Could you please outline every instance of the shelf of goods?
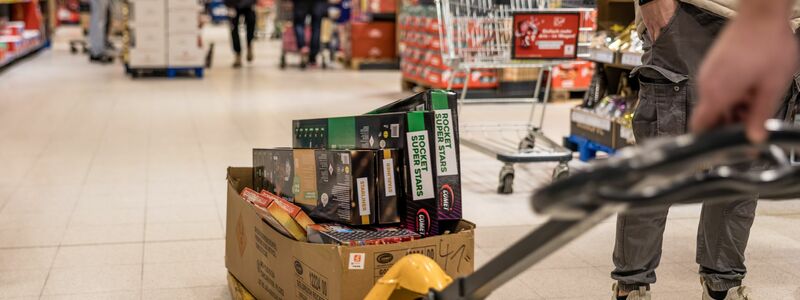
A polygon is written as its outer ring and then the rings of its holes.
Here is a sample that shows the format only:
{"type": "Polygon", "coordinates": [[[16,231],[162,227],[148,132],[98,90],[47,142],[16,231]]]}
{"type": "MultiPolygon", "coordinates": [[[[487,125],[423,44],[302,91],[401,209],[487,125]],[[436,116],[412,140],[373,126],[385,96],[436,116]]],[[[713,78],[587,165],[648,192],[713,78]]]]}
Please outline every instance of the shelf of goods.
{"type": "Polygon", "coordinates": [[[344,27],[342,40],[345,57],[352,69],[398,69],[397,37],[396,33],[398,4],[398,0],[353,0],[349,21],[344,27]]]}
{"type": "Polygon", "coordinates": [[[0,0],[0,70],[24,57],[41,49],[46,46],[48,41],[47,34],[47,21],[46,23],[47,10],[42,7],[39,0],[0,0]]]}
{"type": "Polygon", "coordinates": [[[205,64],[206,54],[203,48],[203,42],[201,37],[199,16],[202,8],[196,0],[130,0],[123,17],[126,23],[126,30],[123,35],[124,45],[123,58],[126,63],[127,70],[133,74],[153,70],[166,71],[166,74],[174,74],[174,70],[199,70],[196,75],[202,75],[202,70],[205,64]]]}

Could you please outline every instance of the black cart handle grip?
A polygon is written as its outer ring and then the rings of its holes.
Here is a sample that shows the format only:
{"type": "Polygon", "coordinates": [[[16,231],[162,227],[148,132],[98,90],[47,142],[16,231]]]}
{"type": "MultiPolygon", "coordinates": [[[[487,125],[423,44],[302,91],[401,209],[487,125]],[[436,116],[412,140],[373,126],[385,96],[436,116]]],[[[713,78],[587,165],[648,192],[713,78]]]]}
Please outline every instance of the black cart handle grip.
{"type": "Polygon", "coordinates": [[[780,200],[800,198],[800,167],[793,166],[786,155],[789,149],[800,148],[800,128],[775,120],[770,120],[765,125],[768,132],[768,138],[765,144],[755,145],[750,143],[742,126],[731,126],[700,135],[688,135],[650,140],[638,146],[622,150],[615,156],[603,161],[597,161],[589,170],[554,182],[533,194],[532,203],[535,211],[561,218],[580,218],[593,208],[610,205],[618,205],[620,210],[643,209],[663,206],[675,203],[699,203],[705,201],[736,199],[750,195],[758,195],[761,199],[780,200]]]}

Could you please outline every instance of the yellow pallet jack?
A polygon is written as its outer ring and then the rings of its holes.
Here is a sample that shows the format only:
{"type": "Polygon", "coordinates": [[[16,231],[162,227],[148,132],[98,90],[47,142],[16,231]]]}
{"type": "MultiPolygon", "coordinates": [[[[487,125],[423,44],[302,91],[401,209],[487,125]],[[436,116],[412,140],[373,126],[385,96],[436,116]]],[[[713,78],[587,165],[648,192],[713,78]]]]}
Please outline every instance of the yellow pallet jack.
{"type": "Polygon", "coordinates": [[[557,181],[536,192],[532,198],[535,212],[551,216],[550,220],[520,240],[469,276],[453,280],[431,259],[422,255],[409,255],[400,260],[380,279],[367,296],[366,300],[406,300],[418,299],[431,300],[484,299],[494,290],[612,215],[624,211],[644,211],[669,205],[731,200],[746,194],[757,194],[764,200],[786,200],[800,198],[800,169],[788,160],[787,150],[800,147],[800,128],[793,127],[773,119],[766,124],[769,134],[767,143],[760,145],[750,145],[741,126],[728,127],[700,136],[687,135],[648,141],[639,147],[622,151],[614,157],[598,163],[589,170],[557,181]]]}

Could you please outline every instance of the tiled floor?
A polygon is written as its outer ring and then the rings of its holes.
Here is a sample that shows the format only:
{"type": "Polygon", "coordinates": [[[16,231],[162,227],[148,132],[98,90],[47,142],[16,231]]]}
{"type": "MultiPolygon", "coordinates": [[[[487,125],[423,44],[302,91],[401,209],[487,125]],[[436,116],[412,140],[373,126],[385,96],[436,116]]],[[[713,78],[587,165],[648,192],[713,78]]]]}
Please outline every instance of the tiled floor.
{"type": "MultiPolygon", "coordinates": [[[[277,69],[277,43],[258,42],[257,62],[238,71],[227,66],[231,59],[224,28],[211,28],[207,33],[208,40],[217,42],[216,64],[203,80],[127,79],[119,65],[101,66],[88,64],[85,57],[69,55],[64,42],[71,33],[62,31],[55,47],[0,74],[0,299],[227,299],[224,261],[225,167],[250,165],[250,148],[290,145],[290,119],[360,113],[402,96],[398,72],[304,71],[277,69]]],[[[527,200],[534,187],[550,179],[551,163],[519,167],[515,195],[499,196],[494,193],[500,163],[482,154],[463,149],[463,169],[465,217],[479,225],[476,235],[477,264],[481,265],[544,220],[531,212],[527,200]]],[[[551,257],[511,281],[493,295],[492,299],[608,299],[614,226],[613,220],[608,220],[551,257]]],[[[800,219],[800,203],[761,203],[747,253],[751,273],[746,282],[760,299],[800,299],[800,234],[795,229],[800,219]]],[[[673,208],[665,236],[663,260],[654,290],[656,299],[700,299],[693,248],[699,208],[695,206],[673,208]]],[[[523,120],[528,116],[525,107],[480,107],[466,108],[461,121],[523,120]]],[[[553,138],[566,134],[568,104],[549,108],[545,129],[553,138]]]]}

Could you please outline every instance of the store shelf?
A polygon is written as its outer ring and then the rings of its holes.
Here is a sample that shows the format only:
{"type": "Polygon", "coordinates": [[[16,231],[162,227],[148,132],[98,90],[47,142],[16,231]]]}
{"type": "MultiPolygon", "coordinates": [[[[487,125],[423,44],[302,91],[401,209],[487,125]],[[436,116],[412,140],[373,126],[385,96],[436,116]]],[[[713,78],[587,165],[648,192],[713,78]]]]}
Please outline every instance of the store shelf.
{"type": "Polygon", "coordinates": [[[0,60],[0,71],[6,67],[21,59],[26,57],[40,50],[45,47],[46,43],[40,39],[36,45],[32,46],[27,49],[23,50],[18,53],[14,55],[7,56],[0,60]]]}
{"type": "Polygon", "coordinates": [[[0,0],[0,4],[9,4],[24,3],[28,3],[33,1],[31,0],[0,0]]]}

